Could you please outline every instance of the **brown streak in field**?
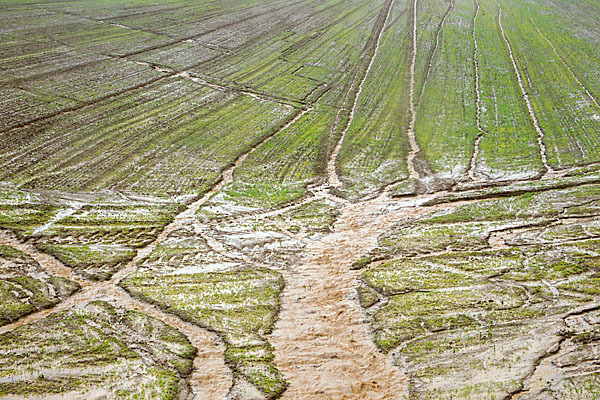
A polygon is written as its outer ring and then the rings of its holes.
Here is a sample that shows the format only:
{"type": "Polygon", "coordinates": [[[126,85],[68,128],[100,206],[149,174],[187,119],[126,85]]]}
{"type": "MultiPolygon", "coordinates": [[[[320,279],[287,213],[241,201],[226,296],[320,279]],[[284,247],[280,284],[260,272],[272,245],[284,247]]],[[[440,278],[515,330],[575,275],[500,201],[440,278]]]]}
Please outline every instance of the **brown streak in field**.
{"type": "Polygon", "coordinates": [[[416,169],[414,163],[414,159],[420,151],[415,135],[416,111],[414,103],[415,95],[415,70],[417,51],[417,12],[418,0],[413,0],[412,9],[412,26],[411,45],[412,49],[411,54],[411,59],[409,69],[410,84],[409,85],[409,112],[410,116],[407,134],[410,146],[410,150],[407,159],[407,164],[410,178],[418,180],[420,178],[420,174],[416,169]]]}
{"type": "Polygon", "coordinates": [[[89,287],[93,284],[91,282],[74,273],[72,269],[67,267],[53,256],[38,251],[35,247],[19,240],[12,232],[2,231],[0,234],[0,244],[10,246],[28,255],[32,258],[44,269],[51,273],[66,279],[76,282],[84,289],[89,287]]]}
{"type": "MultiPolygon", "coordinates": [[[[327,165],[328,181],[330,185],[335,188],[340,188],[342,184],[337,173],[337,159],[347,133],[354,118],[356,108],[358,99],[362,91],[364,83],[371,69],[379,50],[381,39],[383,35],[383,30],[392,8],[393,0],[388,0],[382,9],[376,21],[371,35],[376,37],[375,46],[364,74],[358,82],[358,87],[354,95],[350,109],[350,114],[345,124],[340,137],[330,157],[327,165]],[[383,14],[383,21],[380,20],[383,14]]],[[[342,113],[347,111],[343,106],[339,111],[336,119],[340,118],[342,113]]],[[[363,52],[363,56],[368,50],[368,41],[363,52]]],[[[351,85],[348,92],[351,93],[354,89],[354,85],[351,85]]]]}
{"type": "MultiPolygon", "coordinates": [[[[122,279],[135,272],[138,264],[144,259],[171,233],[193,219],[196,212],[215,194],[232,181],[234,172],[250,154],[270,139],[290,126],[311,109],[296,112],[294,117],[254,146],[248,151],[240,155],[230,167],[223,171],[221,181],[210,191],[189,205],[184,211],[177,215],[171,223],[167,225],[155,240],[137,252],[136,256],[107,281],[96,283],[85,281],[73,275],[72,271],[53,257],[37,251],[31,246],[23,244],[18,246],[39,261],[41,266],[59,275],[82,283],[82,290],[55,306],[26,316],[13,323],[0,327],[0,334],[11,331],[23,325],[36,322],[54,313],[67,310],[81,303],[97,299],[104,299],[108,296],[115,298],[118,304],[135,309],[157,318],[184,333],[198,351],[194,364],[194,369],[189,378],[194,393],[198,399],[222,399],[233,385],[229,370],[224,364],[222,344],[215,345],[216,336],[197,326],[184,321],[174,315],[161,311],[150,305],[134,299],[117,286],[122,279]]],[[[10,244],[15,241],[8,238],[10,244]]]]}
{"type": "MultiPolygon", "coordinates": [[[[564,377],[561,367],[555,361],[566,354],[573,351],[574,343],[567,343],[570,337],[560,335],[547,348],[547,349],[537,357],[530,369],[520,381],[520,386],[516,389],[506,394],[501,400],[507,400],[520,399],[525,395],[531,395],[536,396],[527,398],[536,398],[548,389],[545,386],[549,381],[558,380],[564,377]]],[[[600,307],[597,303],[570,311],[561,316],[563,326],[567,328],[567,318],[580,318],[587,313],[600,309],[600,307]]],[[[598,372],[589,371],[590,375],[598,372]]]]}
{"type": "Polygon", "coordinates": [[[479,72],[478,49],[478,45],[476,37],[476,23],[480,7],[478,0],[473,0],[473,4],[476,8],[472,22],[472,38],[474,46],[474,53],[473,60],[475,75],[476,110],[476,125],[478,132],[474,145],[473,153],[469,165],[468,175],[471,180],[477,181],[480,179],[474,174],[477,167],[477,160],[480,150],[480,143],[485,133],[481,126],[481,96],[479,82],[479,72]]]}
{"type": "MultiPolygon", "coordinates": [[[[224,346],[215,334],[211,333],[200,327],[182,320],[178,317],[162,311],[155,307],[132,298],[122,289],[115,285],[123,274],[115,275],[107,282],[93,282],[85,280],[73,273],[72,269],[67,267],[55,258],[39,251],[30,245],[19,241],[12,235],[6,234],[0,239],[0,243],[9,245],[27,254],[33,258],[45,269],[52,273],[80,284],[82,288],[79,292],[51,308],[28,315],[13,323],[0,327],[0,334],[6,333],[26,324],[33,323],[57,312],[68,310],[76,305],[95,300],[106,300],[111,297],[120,306],[128,309],[132,309],[159,320],[184,334],[188,339],[197,352],[193,362],[194,369],[187,378],[196,399],[219,400],[225,396],[232,383],[229,370],[224,363],[223,356],[224,346]]],[[[146,252],[141,252],[125,267],[128,272],[134,270],[136,263],[146,256],[146,252]]]]}

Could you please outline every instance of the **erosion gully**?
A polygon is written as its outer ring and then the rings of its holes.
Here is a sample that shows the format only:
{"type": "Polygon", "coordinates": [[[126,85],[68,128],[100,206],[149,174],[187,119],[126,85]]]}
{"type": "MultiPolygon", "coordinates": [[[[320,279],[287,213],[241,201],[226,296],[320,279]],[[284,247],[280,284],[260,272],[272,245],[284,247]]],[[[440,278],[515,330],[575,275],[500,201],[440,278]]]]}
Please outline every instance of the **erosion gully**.
{"type": "Polygon", "coordinates": [[[194,369],[188,380],[194,399],[210,400],[224,399],[232,385],[230,370],[225,365],[223,356],[224,345],[216,335],[196,325],[187,322],[174,315],[166,313],[151,305],[132,298],[128,293],[118,286],[119,281],[136,271],[138,263],[149,255],[159,243],[163,241],[170,233],[193,222],[194,215],[212,196],[233,180],[233,173],[251,153],[271,138],[294,123],[312,108],[298,111],[294,117],[247,152],[239,156],[232,166],[223,171],[221,180],[212,190],[193,202],[168,225],[153,242],[138,251],[137,255],[107,281],[94,283],[81,278],[55,258],[40,252],[32,246],[21,242],[12,234],[3,231],[0,237],[0,243],[11,245],[31,256],[44,268],[58,275],[81,284],[81,291],[53,307],[30,314],[13,323],[0,327],[0,334],[11,331],[25,324],[36,322],[54,313],[67,310],[76,305],[97,299],[110,299],[120,306],[147,314],[177,329],[187,336],[193,346],[198,350],[194,363],[194,369]]]}
{"type": "MultiPolygon", "coordinates": [[[[377,236],[401,217],[418,215],[432,209],[419,204],[443,193],[416,196],[398,201],[391,198],[387,190],[377,197],[357,204],[336,197],[344,207],[333,232],[317,240],[303,238],[307,244],[304,257],[294,269],[278,268],[286,282],[279,319],[269,339],[275,351],[277,367],[283,372],[290,384],[282,399],[308,398],[315,399],[384,399],[408,397],[408,381],[403,372],[392,363],[391,358],[379,351],[373,343],[368,322],[357,300],[355,288],[359,272],[351,269],[350,264],[376,246],[377,236]]],[[[193,222],[195,213],[215,194],[232,181],[234,172],[254,150],[291,125],[312,109],[310,104],[306,109],[297,110],[293,118],[237,159],[232,166],[223,171],[222,179],[212,190],[193,202],[165,228],[155,241],[140,250],[137,255],[108,281],[97,283],[82,279],[53,257],[40,252],[31,245],[20,241],[9,233],[0,234],[0,243],[8,244],[30,255],[43,267],[55,274],[79,283],[82,290],[54,307],[31,314],[11,324],[0,327],[0,335],[53,314],[94,299],[111,299],[120,306],[147,314],[181,331],[198,351],[192,374],[187,378],[194,398],[210,400],[226,398],[232,385],[232,374],[223,362],[224,345],[213,333],[133,298],[118,285],[119,281],[137,270],[137,265],[170,233],[193,222]]],[[[328,163],[328,184],[312,197],[335,197],[327,190],[342,185],[336,170],[336,162],[365,80],[377,54],[385,23],[389,16],[393,0],[385,4],[383,23],[373,31],[376,38],[372,55],[364,74],[359,80],[350,110],[350,117],[328,163]]],[[[417,0],[412,1],[412,57],[410,65],[410,122],[408,133],[411,150],[408,157],[410,177],[416,180],[421,176],[412,163],[419,150],[414,134],[415,110],[414,100],[417,16],[417,0]]],[[[542,140],[543,135],[537,124],[542,158],[548,169],[542,140]]],[[[513,64],[522,89],[522,83],[513,57],[513,64]]],[[[225,250],[219,243],[211,243],[218,250],[225,250]]],[[[510,52],[510,43],[502,31],[510,52]]],[[[543,370],[533,370],[532,377],[543,370]]],[[[531,113],[532,109],[527,97],[525,98],[531,113]]],[[[499,19],[501,29],[501,8],[499,19]]]]}
{"type": "MultiPolygon", "coordinates": [[[[383,399],[408,397],[408,382],[403,372],[393,364],[391,358],[379,351],[373,343],[368,322],[357,300],[355,288],[359,271],[351,270],[350,264],[376,246],[377,236],[401,218],[430,212],[434,206],[423,206],[434,198],[443,196],[445,192],[410,197],[399,200],[390,198],[388,192],[384,192],[376,198],[358,203],[343,202],[342,214],[335,225],[333,232],[317,240],[303,238],[307,244],[304,257],[294,269],[278,268],[286,282],[279,319],[272,334],[268,338],[274,349],[277,367],[283,372],[290,384],[282,399],[306,398],[317,399],[383,399]]],[[[238,158],[234,165],[224,171],[222,181],[209,193],[192,203],[167,226],[154,242],[139,251],[136,257],[106,282],[94,283],[81,278],[55,258],[41,252],[7,232],[0,234],[0,243],[11,245],[33,257],[43,267],[57,275],[78,282],[82,287],[80,291],[54,307],[31,314],[14,323],[0,327],[0,334],[13,330],[20,326],[40,320],[49,315],[95,299],[108,299],[125,308],[138,311],[158,319],[185,334],[198,352],[194,362],[194,369],[188,380],[194,399],[225,399],[232,385],[231,371],[225,366],[223,356],[224,346],[215,334],[150,305],[135,299],[118,286],[119,281],[135,271],[138,262],[145,258],[171,232],[185,225],[193,224],[196,211],[212,196],[233,179],[234,170],[243,163],[252,150],[238,158]]],[[[327,186],[315,189],[313,197],[302,200],[301,204],[320,197],[337,198],[326,190],[327,186]]],[[[306,111],[301,111],[278,131],[279,132],[299,119],[306,111]]],[[[296,205],[279,210],[269,211],[263,215],[274,215],[296,205]]],[[[219,251],[227,251],[220,243],[210,243],[219,251]]],[[[533,368],[532,376],[544,372],[533,368]]],[[[268,140],[270,136],[254,147],[254,150],[268,140]]],[[[539,359],[543,369],[545,359],[539,359]]],[[[448,205],[444,201],[437,206],[448,205]]]]}
{"type": "Polygon", "coordinates": [[[472,39],[474,48],[473,53],[473,61],[475,81],[476,107],[476,125],[478,132],[474,145],[474,149],[469,164],[469,169],[467,173],[471,180],[475,181],[479,180],[475,173],[477,166],[477,160],[480,150],[480,143],[485,133],[481,125],[481,97],[479,81],[479,70],[478,47],[478,43],[476,37],[476,28],[477,18],[479,14],[480,6],[478,0],[473,0],[475,11],[472,22],[472,39]]]}
{"type": "Polygon", "coordinates": [[[411,52],[411,59],[409,69],[409,113],[410,117],[407,132],[408,140],[409,138],[410,150],[407,159],[407,164],[409,172],[409,177],[412,179],[420,179],[420,174],[415,167],[415,159],[420,150],[415,134],[416,113],[415,100],[415,71],[417,52],[417,14],[418,0],[413,0],[412,9],[412,15],[411,52]]]}
{"type": "MultiPolygon", "coordinates": [[[[341,135],[327,164],[327,168],[329,184],[334,187],[340,187],[342,184],[337,174],[337,161],[340,150],[350,126],[354,118],[358,99],[362,92],[365,81],[373,65],[375,59],[379,51],[381,39],[393,5],[393,0],[388,0],[385,4],[381,11],[372,33],[372,37],[376,38],[373,51],[366,69],[364,73],[360,78],[358,82],[358,86],[355,91],[353,84],[348,93],[356,92],[353,97],[349,116],[342,131],[341,135]]],[[[369,50],[370,44],[368,41],[362,54],[366,54],[369,50]]],[[[344,112],[343,107],[339,112],[344,112]]],[[[339,120],[340,114],[337,115],[339,120]]],[[[358,67],[360,70],[360,62],[358,67]]]]}
{"type": "Polygon", "coordinates": [[[410,207],[382,214],[382,209],[391,201],[385,196],[366,202],[346,205],[333,233],[317,241],[309,241],[301,264],[290,271],[282,271],[286,284],[282,300],[282,310],[274,331],[269,339],[275,350],[277,367],[283,372],[290,384],[282,399],[304,398],[319,399],[379,399],[404,398],[408,395],[406,378],[399,368],[393,366],[391,359],[378,350],[371,339],[367,322],[355,296],[355,284],[359,271],[350,270],[350,263],[375,246],[377,236],[400,217],[419,213],[418,209],[410,207]]]}

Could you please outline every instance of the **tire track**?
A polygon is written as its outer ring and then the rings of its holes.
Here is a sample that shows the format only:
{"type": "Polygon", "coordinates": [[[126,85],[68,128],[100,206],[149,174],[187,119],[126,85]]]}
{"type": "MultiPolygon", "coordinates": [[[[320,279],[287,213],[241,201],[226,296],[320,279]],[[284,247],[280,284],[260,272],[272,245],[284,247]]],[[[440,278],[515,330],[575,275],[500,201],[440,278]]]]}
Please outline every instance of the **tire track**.
{"type": "Polygon", "coordinates": [[[476,125],[478,132],[474,145],[473,153],[469,165],[468,175],[471,180],[476,181],[481,180],[474,174],[477,167],[477,160],[480,149],[480,143],[485,133],[481,126],[481,95],[479,81],[478,45],[476,37],[476,23],[480,8],[479,1],[477,0],[473,0],[473,4],[475,8],[474,16],[472,22],[472,38],[474,46],[474,53],[473,60],[475,75],[476,108],[476,125]]]}
{"type": "Polygon", "coordinates": [[[537,138],[541,159],[544,167],[546,171],[545,175],[552,174],[554,171],[547,161],[546,146],[543,141],[544,137],[544,133],[541,128],[528,94],[524,87],[523,83],[512,49],[512,47],[505,33],[502,22],[502,7],[499,2],[495,0],[499,8],[498,20],[500,31],[508,49],[513,69],[515,74],[524,100],[535,129],[537,133],[537,138]]]}
{"type": "MultiPolygon", "coordinates": [[[[372,67],[379,50],[381,40],[384,28],[389,16],[393,4],[393,0],[387,0],[377,18],[371,37],[376,36],[373,53],[370,58],[368,65],[362,77],[358,83],[358,87],[354,95],[350,109],[350,114],[345,124],[340,137],[329,159],[327,166],[328,182],[331,187],[338,188],[343,185],[337,173],[337,159],[347,133],[354,118],[357,101],[363,89],[364,83],[372,67]]],[[[369,50],[369,42],[366,43],[363,55],[369,50]]],[[[340,118],[341,114],[344,110],[343,106],[338,113],[337,118],[340,118]]],[[[354,85],[349,88],[349,93],[353,91],[354,85]]]]}

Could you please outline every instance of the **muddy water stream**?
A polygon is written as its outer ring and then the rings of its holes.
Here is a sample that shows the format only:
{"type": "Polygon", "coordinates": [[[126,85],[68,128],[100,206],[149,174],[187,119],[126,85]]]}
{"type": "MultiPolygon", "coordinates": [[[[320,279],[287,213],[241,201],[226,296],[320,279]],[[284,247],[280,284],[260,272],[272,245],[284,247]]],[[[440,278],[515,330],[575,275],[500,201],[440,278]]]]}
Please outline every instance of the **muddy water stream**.
{"type": "Polygon", "coordinates": [[[269,339],[275,350],[277,367],[283,372],[290,384],[282,399],[389,399],[404,398],[408,395],[406,378],[399,368],[394,366],[390,358],[379,351],[374,344],[356,296],[355,287],[357,275],[361,272],[350,270],[350,264],[376,245],[376,237],[400,217],[420,213],[418,208],[408,207],[387,213],[382,212],[388,201],[385,195],[371,201],[346,206],[332,233],[317,241],[309,241],[302,264],[289,271],[282,271],[286,282],[282,303],[282,310],[274,331],[269,339]]]}
{"type": "Polygon", "coordinates": [[[146,257],[172,232],[188,224],[192,224],[195,213],[216,193],[233,180],[233,173],[251,153],[271,138],[291,125],[312,108],[298,112],[291,120],[236,159],[232,166],[223,171],[221,180],[212,190],[193,202],[168,225],[153,242],[138,251],[135,257],[107,281],[94,283],[81,278],[55,258],[39,251],[32,245],[20,242],[13,234],[2,232],[0,243],[13,246],[34,258],[42,267],[55,274],[79,283],[82,287],[80,291],[53,307],[30,314],[13,323],[0,327],[0,334],[9,332],[23,325],[36,322],[54,313],[67,310],[79,304],[94,300],[111,298],[119,305],[129,309],[133,309],[158,319],[184,333],[198,352],[193,364],[195,368],[188,379],[195,400],[217,400],[226,397],[232,384],[232,378],[229,369],[225,366],[223,357],[224,347],[216,335],[147,304],[134,299],[118,286],[119,281],[137,270],[138,263],[146,257]]]}
{"type": "Polygon", "coordinates": [[[474,48],[473,55],[473,60],[475,80],[476,108],[476,125],[478,132],[474,145],[474,149],[472,155],[469,165],[468,175],[471,180],[477,181],[479,180],[475,173],[477,166],[477,160],[480,150],[480,143],[485,133],[481,125],[481,96],[479,80],[479,69],[478,46],[476,35],[476,24],[480,9],[480,6],[478,0],[472,0],[475,7],[475,11],[472,22],[472,40],[474,48]]]}
{"type": "MultiPolygon", "coordinates": [[[[113,276],[111,280],[99,283],[95,283],[82,279],[73,273],[72,270],[53,257],[38,251],[31,245],[20,243],[16,238],[4,233],[0,238],[0,243],[12,246],[28,254],[42,265],[47,270],[62,277],[76,281],[82,286],[82,290],[53,307],[27,316],[14,323],[0,327],[0,334],[13,330],[20,326],[38,321],[53,313],[67,310],[79,304],[95,300],[111,300],[123,308],[135,310],[159,320],[183,333],[198,351],[194,361],[194,370],[188,378],[188,382],[194,399],[211,400],[219,400],[225,397],[232,383],[229,369],[225,366],[223,358],[224,347],[217,336],[195,325],[186,322],[175,316],[166,313],[150,305],[132,298],[122,289],[116,285],[119,279],[127,274],[121,272],[113,276]]],[[[135,269],[135,260],[150,252],[143,251],[123,269],[130,272],[135,269]]]]}

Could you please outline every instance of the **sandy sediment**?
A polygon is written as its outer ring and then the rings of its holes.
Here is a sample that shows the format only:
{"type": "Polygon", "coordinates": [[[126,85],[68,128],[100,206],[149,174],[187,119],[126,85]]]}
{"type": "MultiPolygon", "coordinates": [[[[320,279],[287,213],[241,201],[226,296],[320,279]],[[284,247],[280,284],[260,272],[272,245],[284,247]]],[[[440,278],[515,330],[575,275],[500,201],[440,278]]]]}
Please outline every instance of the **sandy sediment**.
{"type": "Polygon", "coordinates": [[[387,214],[380,212],[385,200],[380,197],[373,201],[347,206],[335,227],[335,232],[317,241],[309,242],[303,263],[292,271],[283,271],[286,282],[279,321],[269,339],[275,350],[277,367],[283,372],[290,384],[282,399],[382,399],[403,398],[407,396],[407,381],[401,370],[392,364],[392,360],[374,345],[361,309],[355,296],[356,278],[359,272],[350,270],[350,263],[375,246],[376,236],[401,216],[416,212],[411,207],[387,214]]]}

